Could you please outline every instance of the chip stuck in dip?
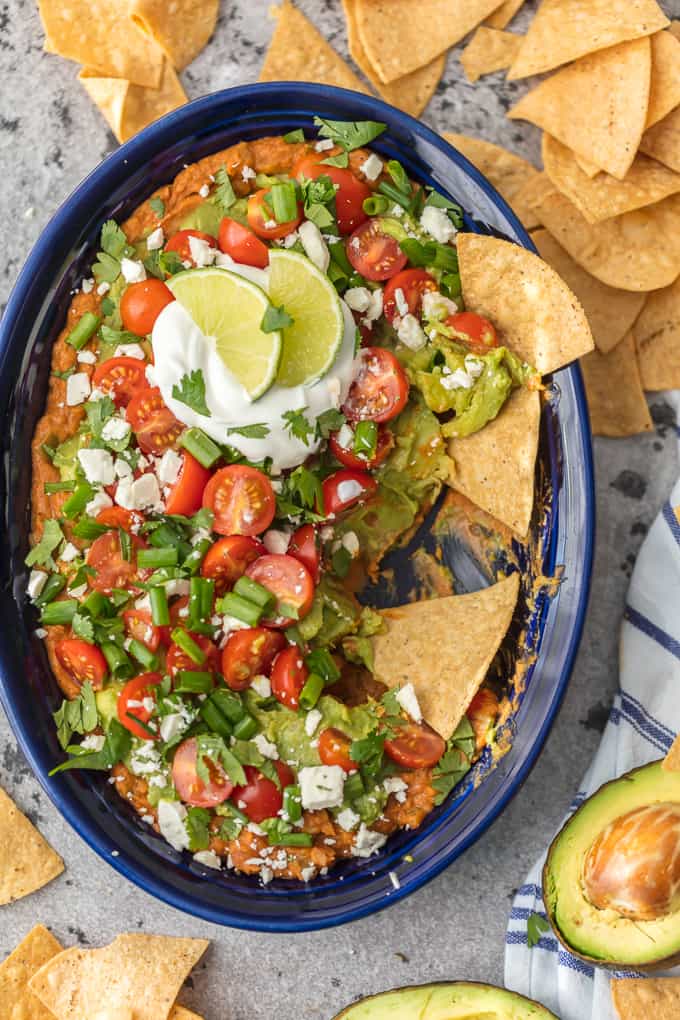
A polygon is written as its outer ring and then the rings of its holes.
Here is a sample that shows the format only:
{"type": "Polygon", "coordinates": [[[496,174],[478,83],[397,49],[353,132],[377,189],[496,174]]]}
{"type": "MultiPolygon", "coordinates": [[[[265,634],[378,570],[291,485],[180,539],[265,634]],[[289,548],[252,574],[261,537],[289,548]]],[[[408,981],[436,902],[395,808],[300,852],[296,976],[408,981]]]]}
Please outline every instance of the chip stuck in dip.
{"type": "Polygon", "coordinates": [[[466,232],[464,212],[450,197],[410,179],[401,163],[369,148],[386,130],[382,123],[316,119],[313,138],[299,130],[240,143],[186,167],[121,223],[103,223],[99,251],[53,347],[50,390],[33,442],[33,530],[28,593],[39,613],[50,663],[65,698],[54,719],[65,756],[53,770],[101,770],[136,813],[178,852],[188,851],[207,877],[226,866],[270,882],[278,877],[309,882],[345,857],[368,858],[398,829],[416,829],[467,773],[492,736],[511,681],[496,655],[511,628],[522,580],[517,557],[488,570],[489,587],[466,594],[431,556],[439,585],[408,604],[380,611],[366,592],[367,579],[377,582],[384,553],[413,536],[442,493],[492,515],[508,546],[529,541],[544,375],[593,349],[592,335],[577,300],[546,262],[516,244],[466,232]]]}

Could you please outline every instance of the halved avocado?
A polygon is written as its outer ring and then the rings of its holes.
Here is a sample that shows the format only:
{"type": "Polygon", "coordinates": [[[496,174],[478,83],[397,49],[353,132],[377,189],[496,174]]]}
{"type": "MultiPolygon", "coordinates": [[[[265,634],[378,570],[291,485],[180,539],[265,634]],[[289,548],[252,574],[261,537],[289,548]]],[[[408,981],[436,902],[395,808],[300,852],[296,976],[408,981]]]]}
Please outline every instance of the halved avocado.
{"type": "Polygon", "coordinates": [[[661,761],[655,761],[604,785],[584,803],[566,823],[552,844],[543,870],[543,896],[549,920],[560,942],[573,954],[589,962],[613,968],[634,967],[639,970],[666,968],[680,961],[680,902],[673,886],[673,856],[680,848],[680,772],[663,771],[661,761]],[[663,897],[664,885],[668,892],[665,905],[649,918],[650,903],[663,897]]]}
{"type": "Polygon", "coordinates": [[[334,1020],[556,1020],[555,1015],[538,1003],[512,992],[489,985],[464,982],[443,982],[439,983],[395,989],[363,999],[342,1011],[334,1020]]]}

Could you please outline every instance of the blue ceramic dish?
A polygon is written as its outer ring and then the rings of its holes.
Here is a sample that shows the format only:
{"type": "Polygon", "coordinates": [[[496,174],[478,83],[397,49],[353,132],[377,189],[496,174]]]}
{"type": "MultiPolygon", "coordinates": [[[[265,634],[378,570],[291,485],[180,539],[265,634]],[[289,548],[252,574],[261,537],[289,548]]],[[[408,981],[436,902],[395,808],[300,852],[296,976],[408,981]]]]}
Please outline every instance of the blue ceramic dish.
{"type": "MultiPolygon", "coordinates": [[[[254,879],[234,873],[215,874],[182,857],[136,817],[100,774],[71,772],[48,779],[48,772],[62,757],[51,716],[60,699],[41,641],[35,637],[36,617],[25,598],[30,507],[29,443],[46,398],[52,340],[62,325],[71,294],[91,263],[104,218],[123,219],[158,186],[171,180],[184,165],[240,140],[312,126],[313,116],[386,122],[389,130],[373,145],[382,155],[399,158],[412,176],[451,195],[468,213],[468,229],[494,233],[531,248],[531,242],[511,210],[476,169],[429,128],[380,101],[348,91],[312,85],[276,83],[235,88],[200,99],[163,118],[116,151],[89,176],[57,212],[33,250],[16,284],[0,328],[0,417],[2,421],[0,593],[0,696],[23,751],[56,807],[94,850],[125,876],[168,903],[213,922],[264,931],[301,931],[335,925],[369,914],[407,895],[441,871],[477,839],[513,796],[536,760],[564,693],[580,637],[588,594],[593,538],[593,476],[587,413],[579,370],[575,367],[556,373],[543,417],[539,469],[547,511],[535,526],[532,541],[540,547],[541,568],[548,577],[562,566],[564,581],[552,599],[545,594],[520,609],[513,634],[521,633],[537,653],[512,723],[514,736],[511,750],[492,771],[483,760],[476,768],[484,777],[477,790],[469,780],[415,832],[397,832],[376,858],[343,862],[309,886],[279,881],[263,889],[254,879]],[[399,888],[394,889],[389,872],[397,876],[399,888]]],[[[394,554],[397,567],[408,568],[408,550],[394,554]]]]}

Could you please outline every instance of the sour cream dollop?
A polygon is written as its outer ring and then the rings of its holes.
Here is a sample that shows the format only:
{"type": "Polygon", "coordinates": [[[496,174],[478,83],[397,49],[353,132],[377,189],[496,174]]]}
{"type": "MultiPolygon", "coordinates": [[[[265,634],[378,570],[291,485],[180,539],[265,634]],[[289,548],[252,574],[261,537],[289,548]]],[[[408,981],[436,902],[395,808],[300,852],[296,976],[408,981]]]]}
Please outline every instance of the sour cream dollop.
{"type": "MultiPolygon", "coordinates": [[[[274,383],[264,395],[252,402],[243,387],[227,368],[217,351],[215,339],[202,333],[180,302],[174,300],[162,310],[155,323],[151,337],[154,355],[153,378],[170,410],[186,426],[199,428],[217,442],[233,446],[253,462],[272,457],[272,469],[275,473],[298,466],[319,447],[320,441],[310,436],[308,445],[290,434],[282,417],[284,412],[302,410],[312,426],[323,412],[338,408],[346,399],[354,373],[355,322],[347,305],[341,300],[344,323],[343,339],[335,361],[325,376],[308,385],[284,387],[274,383]],[[210,417],[203,416],[172,396],[173,387],[180,384],[180,379],[198,369],[202,371],[210,417]],[[263,439],[248,438],[236,433],[229,433],[229,429],[261,423],[268,427],[270,433],[263,439]]],[[[256,284],[268,294],[269,272],[230,261],[223,267],[256,284]]]]}

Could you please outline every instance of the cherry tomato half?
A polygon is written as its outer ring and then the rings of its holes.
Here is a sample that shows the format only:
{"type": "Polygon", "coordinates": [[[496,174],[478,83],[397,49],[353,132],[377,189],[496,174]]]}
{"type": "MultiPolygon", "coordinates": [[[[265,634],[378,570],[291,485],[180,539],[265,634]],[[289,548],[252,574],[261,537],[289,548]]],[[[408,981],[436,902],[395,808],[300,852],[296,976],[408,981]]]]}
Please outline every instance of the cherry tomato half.
{"type": "Polygon", "coordinates": [[[134,586],[134,582],[148,572],[138,571],[136,560],[137,549],[144,547],[144,543],[135,535],[130,535],[131,550],[130,559],[126,560],[122,553],[119,534],[115,531],[110,531],[95,539],[86,554],[86,564],[94,570],[94,574],[88,576],[88,584],[94,589],[108,593],[115,588],[127,589],[134,586]]]}
{"type": "Polygon", "coordinates": [[[347,417],[352,420],[372,420],[378,422],[386,422],[396,417],[403,409],[408,399],[409,385],[406,375],[398,360],[393,353],[384,348],[376,347],[364,347],[359,352],[360,368],[351,385],[347,399],[342,409],[347,417]]]}
{"type": "Polygon", "coordinates": [[[371,196],[371,190],[348,169],[325,165],[321,162],[332,153],[326,152],[317,153],[311,152],[301,156],[293,166],[292,176],[299,180],[305,179],[314,180],[324,175],[329,177],[336,187],[335,199],[338,228],[341,235],[349,234],[368,219],[368,215],[364,212],[363,201],[371,196]]]}
{"type": "Polygon", "coordinates": [[[396,239],[382,230],[377,219],[373,218],[362,224],[353,232],[346,244],[347,257],[355,270],[369,280],[378,281],[389,279],[401,271],[407,264],[407,256],[401,249],[396,239]]]}
{"type": "Polygon", "coordinates": [[[406,313],[400,311],[397,303],[396,294],[399,289],[408,307],[408,312],[413,315],[418,316],[421,310],[423,295],[428,291],[438,291],[438,286],[436,281],[425,269],[411,268],[402,271],[392,278],[385,287],[383,295],[383,311],[386,319],[391,323],[398,317],[406,313]]]}
{"type": "Polygon", "coordinates": [[[213,248],[217,248],[217,242],[214,236],[205,232],[193,229],[184,229],[174,234],[167,242],[164,250],[176,252],[179,256],[183,263],[188,262],[195,266],[196,263],[191,253],[191,247],[190,238],[193,237],[206,243],[213,248]]]}
{"type": "Polygon", "coordinates": [[[377,481],[365,471],[350,469],[342,469],[327,477],[322,484],[324,507],[324,512],[327,517],[341,513],[353,506],[364,501],[374,494],[377,488],[377,481]]]}
{"type": "Polygon", "coordinates": [[[127,635],[139,641],[147,647],[152,653],[158,649],[161,639],[161,630],[153,624],[151,614],[148,610],[132,608],[123,612],[122,617],[127,635]]]}
{"type": "Polygon", "coordinates": [[[93,383],[96,388],[109,395],[114,401],[118,407],[126,407],[134,395],[147,386],[145,374],[146,361],[140,359],[125,356],[111,358],[96,366],[93,375],[93,383]]]}
{"type": "Polygon", "coordinates": [[[482,749],[487,742],[490,728],[494,725],[499,713],[499,700],[496,694],[488,688],[481,687],[468,706],[466,713],[475,735],[475,746],[478,751],[482,749]]]}
{"type": "MultiPolygon", "coordinates": [[[[174,599],[171,604],[169,609],[170,617],[170,624],[161,626],[159,628],[161,642],[165,647],[169,647],[172,643],[171,633],[177,627],[187,626],[189,612],[189,596],[185,595],[174,599]]],[[[203,668],[196,666],[196,670],[203,668]]]]}
{"type": "Polygon", "coordinates": [[[118,506],[106,507],[98,513],[96,518],[96,522],[107,526],[116,529],[120,528],[128,533],[132,532],[133,528],[137,527],[143,523],[143,518],[138,514],[118,506]]]}
{"type": "Polygon", "coordinates": [[[220,596],[232,588],[235,583],[245,572],[249,564],[265,553],[265,548],[262,542],[252,537],[243,535],[232,535],[217,540],[207,553],[202,563],[201,570],[201,576],[215,580],[215,593],[220,596]]]}
{"type": "Polygon", "coordinates": [[[195,671],[217,673],[220,667],[220,661],[219,652],[215,645],[205,636],[192,632],[188,632],[191,638],[200,648],[206,657],[201,663],[196,662],[176,643],[171,644],[166,657],[166,670],[174,678],[180,671],[195,671]]]}
{"type": "Polygon", "coordinates": [[[177,480],[172,487],[165,504],[165,514],[192,515],[201,508],[203,492],[211,476],[211,472],[205,468],[188,451],[181,451],[183,462],[177,480]]]}
{"type": "Polygon", "coordinates": [[[391,431],[384,425],[379,425],[375,452],[373,456],[369,458],[355,453],[352,446],[348,448],[341,445],[338,438],[340,433],[333,433],[329,438],[329,448],[337,460],[346,467],[361,469],[372,470],[379,466],[386,459],[394,445],[394,437],[391,431]]]}
{"type": "MultiPolygon", "coordinates": [[[[268,554],[260,557],[247,567],[245,575],[267,588],[275,597],[279,606],[286,605],[296,611],[298,619],[302,619],[310,610],[314,595],[314,582],[307,568],[299,560],[288,554],[268,554]]],[[[283,628],[289,626],[294,622],[293,618],[277,615],[266,618],[261,621],[268,626],[283,628]]]]}
{"type": "Polygon", "coordinates": [[[306,523],[296,530],[292,536],[286,553],[298,560],[306,567],[315,583],[319,580],[320,553],[314,526],[306,523]]]}
{"type": "Polygon", "coordinates": [[[469,347],[472,352],[480,354],[486,353],[491,349],[498,346],[498,337],[494,326],[488,319],[471,312],[460,312],[450,316],[446,320],[446,325],[453,329],[459,339],[469,347]]]}
{"type": "Polygon", "coordinates": [[[144,724],[148,725],[151,718],[156,699],[154,687],[161,683],[162,677],[161,673],[149,672],[140,675],[128,681],[120,693],[117,704],[117,712],[119,721],[135,736],[143,740],[153,740],[158,739],[158,734],[153,735],[145,728],[144,724]],[[154,705],[143,704],[149,700],[153,701],[154,705]]]}
{"type": "Polygon", "coordinates": [[[219,249],[237,262],[259,268],[266,268],[269,262],[268,248],[251,230],[229,217],[224,217],[221,222],[219,230],[219,249]]]}
{"type": "Polygon", "coordinates": [[[310,672],[305,665],[301,651],[295,646],[289,646],[279,653],[274,660],[271,675],[271,687],[272,693],[283,705],[295,711],[299,706],[299,697],[310,672]]]}
{"type": "Polygon", "coordinates": [[[247,465],[236,464],[219,469],[208,482],[203,494],[203,506],[214,512],[213,530],[222,535],[256,535],[265,531],[270,525],[275,515],[276,501],[270,481],[264,473],[247,465]]]}
{"type": "Polygon", "coordinates": [[[196,738],[189,738],[180,744],[174,756],[172,768],[172,777],[174,785],[182,801],[193,806],[209,808],[225,801],[233,791],[234,787],[220,764],[208,759],[203,759],[211,779],[206,784],[197,774],[197,756],[198,746],[196,738]]]}
{"type": "Polygon", "coordinates": [[[90,682],[95,690],[101,689],[108,670],[106,660],[102,652],[96,647],[83,640],[76,638],[65,638],[57,643],[55,651],[58,660],[80,687],[86,682],[90,682]]]}
{"type": "Polygon", "coordinates": [[[291,233],[300,224],[302,217],[302,208],[298,202],[298,215],[289,221],[282,223],[276,221],[270,207],[267,203],[269,199],[269,189],[264,188],[254,193],[248,199],[247,217],[250,228],[261,238],[269,240],[281,239],[291,233]]]}
{"type": "Polygon", "coordinates": [[[164,450],[173,445],[184,429],[182,423],[178,421],[164,402],[159,389],[147,387],[131,399],[126,410],[126,417],[135,434],[138,444],[144,453],[162,454],[164,450]]]}
{"type": "Polygon", "coordinates": [[[403,767],[411,769],[431,767],[436,764],[444,753],[446,748],[446,743],[438,733],[426,724],[412,722],[398,727],[397,734],[394,738],[386,740],[384,746],[386,754],[393,760],[403,767]]]}
{"type": "Polygon", "coordinates": [[[248,784],[233,788],[232,799],[236,806],[246,814],[251,821],[259,823],[266,819],[277,815],[283,804],[283,789],[294,783],[294,775],[290,768],[281,761],[275,761],[274,765],[278,775],[281,789],[271,780],[262,775],[256,767],[248,765],[243,766],[248,784]]]}
{"type": "Polygon", "coordinates": [[[226,683],[232,690],[241,691],[249,687],[253,678],[262,674],[268,675],[274,658],[287,643],[281,632],[269,630],[263,626],[238,630],[231,634],[222,652],[222,672],[226,683]]]}
{"type": "Polygon", "coordinates": [[[142,337],[150,334],[157,318],[164,307],[175,299],[171,292],[163,282],[156,278],[150,278],[146,280],[128,285],[122,296],[120,303],[120,314],[124,328],[142,337]]]}
{"type": "Polygon", "coordinates": [[[353,772],[359,767],[350,756],[351,739],[339,729],[332,727],[321,731],[318,742],[318,754],[323,764],[331,766],[335,765],[340,766],[345,772],[353,772]]]}

